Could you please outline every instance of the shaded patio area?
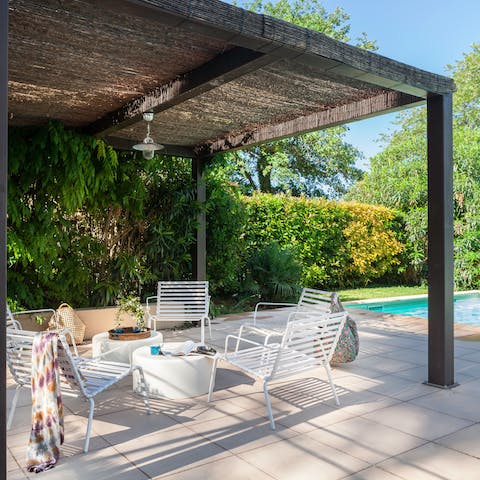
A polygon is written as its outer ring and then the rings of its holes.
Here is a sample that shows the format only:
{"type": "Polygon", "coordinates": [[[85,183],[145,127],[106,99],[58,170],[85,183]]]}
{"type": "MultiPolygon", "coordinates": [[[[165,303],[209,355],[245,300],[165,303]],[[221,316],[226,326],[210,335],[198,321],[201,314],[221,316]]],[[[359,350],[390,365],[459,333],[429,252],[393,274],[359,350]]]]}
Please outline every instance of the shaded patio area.
{"type": "MultiPolygon", "coordinates": [[[[476,479],[480,470],[480,413],[476,399],[480,391],[480,342],[464,340],[480,332],[480,327],[461,325],[455,327],[456,376],[461,386],[452,390],[433,389],[422,384],[427,372],[427,323],[425,319],[356,311],[352,314],[360,328],[360,356],[354,363],[337,366],[332,370],[342,406],[336,407],[323,368],[292,379],[272,384],[270,390],[277,431],[270,430],[261,386],[239,372],[221,363],[212,404],[207,404],[205,396],[182,400],[152,399],[152,414],[147,416],[141,399],[132,393],[131,379],[127,379],[115,390],[108,391],[100,396],[93,423],[90,453],[82,454],[82,448],[88,410],[86,402],[66,398],[65,440],[59,465],[47,474],[49,479],[135,479],[161,478],[189,480],[226,478],[235,479],[329,479],[352,478],[367,479],[422,478],[476,479]]],[[[22,394],[12,429],[8,435],[8,480],[28,478],[22,469],[30,425],[30,392],[25,390],[22,394]]],[[[226,335],[235,331],[252,314],[237,314],[214,319],[214,346],[222,350],[226,335]]],[[[199,337],[199,328],[166,332],[166,342],[199,337]]],[[[280,324],[286,319],[289,309],[263,312],[262,321],[280,324]]],[[[90,355],[90,345],[82,346],[85,355],[90,355]]],[[[8,384],[8,395],[13,395],[12,380],[8,384]]]]}

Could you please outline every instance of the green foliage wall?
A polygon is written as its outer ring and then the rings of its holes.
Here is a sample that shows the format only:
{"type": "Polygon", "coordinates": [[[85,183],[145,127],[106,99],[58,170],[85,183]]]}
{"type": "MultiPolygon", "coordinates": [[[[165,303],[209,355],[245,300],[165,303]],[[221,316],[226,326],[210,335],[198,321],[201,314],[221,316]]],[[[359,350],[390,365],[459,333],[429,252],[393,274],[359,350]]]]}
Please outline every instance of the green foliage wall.
{"type": "Polygon", "coordinates": [[[131,292],[144,295],[155,292],[155,282],[160,278],[187,279],[191,271],[191,247],[198,209],[195,199],[190,162],[184,159],[165,159],[159,156],[147,162],[141,156],[130,153],[117,153],[102,141],[67,130],[60,123],[51,123],[45,128],[12,129],[9,133],[8,248],[8,296],[24,307],[54,306],[64,300],[77,307],[113,304],[117,296],[131,292]]]}
{"type": "Polygon", "coordinates": [[[276,241],[282,246],[289,247],[295,251],[302,265],[303,285],[320,288],[334,288],[368,284],[390,274],[394,276],[400,266],[400,255],[404,247],[399,239],[401,227],[393,211],[383,207],[377,207],[357,203],[335,202],[322,199],[311,199],[303,197],[293,197],[258,194],[251,197],[242,197],[247,210],[248,222],[245,227],[245,239],[248,250],[254,251],[263,245],[276,241]]]}
{"type": "MultiPolygon", "coordinates": [[[[72,132],[55,122],[45,127],[32,129],[14,129],[10,131],[8,212],[8,292],[10,299],[25,307],[55,306],[64,300],[76,307],[114,304],[118,296],[133,293],[144,297],[155,293],[158,279],[181,280],[191,278],[191,251],[198,212],[205,207],[207,216],[207,270],[213,294],[232,294],[242,289],[255,269],[251,264],[258,252],[275,242],[282,248],[287,248],[301,264],[302,283],[308,286],[324,288],[352,285],[363,285],[397,272],[403,246],[395,234],[399,229],[393,212],[385,208],[315,199],[259,194],[252,197],[241,196],[238,186],[230,183],[224,170],[215,168],[218,158],[206,170],[208,199],[205,206],[197,205],[190,160],[157,156],[149,162],[131,152],[117,153],[101,141],[72,132]]],[[[274,284],[285,290],[288,286],[283,278],[274,284]]]]}

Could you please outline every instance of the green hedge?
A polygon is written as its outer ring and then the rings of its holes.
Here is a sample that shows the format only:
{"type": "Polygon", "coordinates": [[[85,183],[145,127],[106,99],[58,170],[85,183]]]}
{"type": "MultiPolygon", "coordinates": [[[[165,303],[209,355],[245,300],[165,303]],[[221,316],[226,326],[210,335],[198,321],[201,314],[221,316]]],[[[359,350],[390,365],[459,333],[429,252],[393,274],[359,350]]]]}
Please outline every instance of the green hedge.
{"type": "Polygon", "coordinates": [[[402,225],[395,213],[387,208],[356,203],[330,201],[322,199],[301,198],[278,195],[258,194],[251,197],[243,197],[242,201],[246,208],[247,220],[244,230],[246,249],[250,252],[257,250],[263,245],[276,241],[282,246],[291,248],[295,250],[302,265],[303,285],[320,288],[333,288],[365,285],[398,272],[401,263],[400,256],[405,247],[400,240],[402,225]]]}

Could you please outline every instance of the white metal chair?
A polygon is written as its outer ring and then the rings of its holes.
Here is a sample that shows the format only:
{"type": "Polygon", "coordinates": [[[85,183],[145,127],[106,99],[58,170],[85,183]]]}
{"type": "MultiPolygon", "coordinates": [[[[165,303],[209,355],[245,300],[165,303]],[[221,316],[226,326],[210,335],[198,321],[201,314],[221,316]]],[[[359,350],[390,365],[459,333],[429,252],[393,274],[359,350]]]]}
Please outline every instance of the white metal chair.
{"type": "Polygon", "coordinates": [[[229,363],[253,377],[262,381],[265,400],[272,430],[275,426],[268,391],[269,382],[286,378],[321,366],[325,368],[336,404],[340,405],[336,392],[331,373],[330,362],[347,317],[346,312],[325,314],[321,312],[310,312],[302,319],[293,320],[288,323],[281,340],[280,344],[262,344],[240,336],[228,335],[225,342],[225,353],[216,355],[212,370],[208,397],[208,401],[211,401],[215,380],[217,364],[220,359],[229,363]],[[233,339],[236,344],[229,350],[229,344],[233,339]]]}
{"type": "Polygon", "coordinates": [[[329,292],[308,288],[303,288],[298,303],[266,302],[260,302],[256,304],[254,312],[253,322],[253,326],[257,326],[257,317],[260,307],[265,306],[289,306],[296,307],[294,312],[292,312],[291,317],[295,317],[296,312],[313,311],[327,313],[331,312],[332,302],[339,299],[336,293],[329,292]]]}
{"type": "MultiPolygon", "coordinates": [[[[67,341],[63,333],[59,333],[58,361],[60,373],[62,395],[77,397],[84,397],[89,403],[89,413],[83,452],[88,452],[91,427],[94,413],[94,397],[132,373],[138,370],[143,388],[143,398],[149,415],[150,411],[148,394],[142,368],[138,366],[120,363],[103,361],[72,355],[67,341]]],[[[7,430],[11,427],[20,389],[22,387],[30,388],[31,382],[32,360],[32,350],[33,338],[39,332],[23,331],[7,329],[7,363],[11,373],[17,385],[7,421],[7,430]]]]}
{"type": "Polygon", "coordinates": [[[7,303],[6,310],[6,324],[7,328],[19,329],[23,329],[21,322],[18,320],[18,316],[25,315],[33,315],[45,317],[46,321],[53,317],[55,323],[58,328],[58,321],[56,311],[53,309],[43,309],[27,310],[15,312],[12,312],[9,305],[7,303]],[[47,313],[50,318],[47,319],[47,313]]]}
{"type": "Polygon", "coordinates": [[[210,297],[208,293],[208,281],[162,281],[158,283],[157,296],[147,297],[147,325],[155,330],[157,322],[168,321],[182,322],[189,321],[199,321],[201,324],[201,343],[205,344],[205,322],[208,323],[210,339],[212,337],[209,310],[210,297]],[[156,310],[154,316],[150,312],[151,304],[156,302],[156,310]]]}

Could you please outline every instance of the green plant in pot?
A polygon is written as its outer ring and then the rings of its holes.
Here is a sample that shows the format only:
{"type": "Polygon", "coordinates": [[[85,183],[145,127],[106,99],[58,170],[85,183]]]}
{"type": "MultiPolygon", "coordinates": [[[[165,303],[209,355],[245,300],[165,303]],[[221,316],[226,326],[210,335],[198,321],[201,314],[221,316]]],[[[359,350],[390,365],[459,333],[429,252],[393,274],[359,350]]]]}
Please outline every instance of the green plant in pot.
{"type": "Polygon", "coordinates": [[[124,333],[124,330],[121,325],[125,317],[133,317],[136,322],[135,326],[132,328],[132,332],[137,333],[143,331],[145,327],[144,309],[140,302],[140,298],[133,295],[121,296],[117,301],[118,309],[115,319],[115,333],[124,333]]]}

